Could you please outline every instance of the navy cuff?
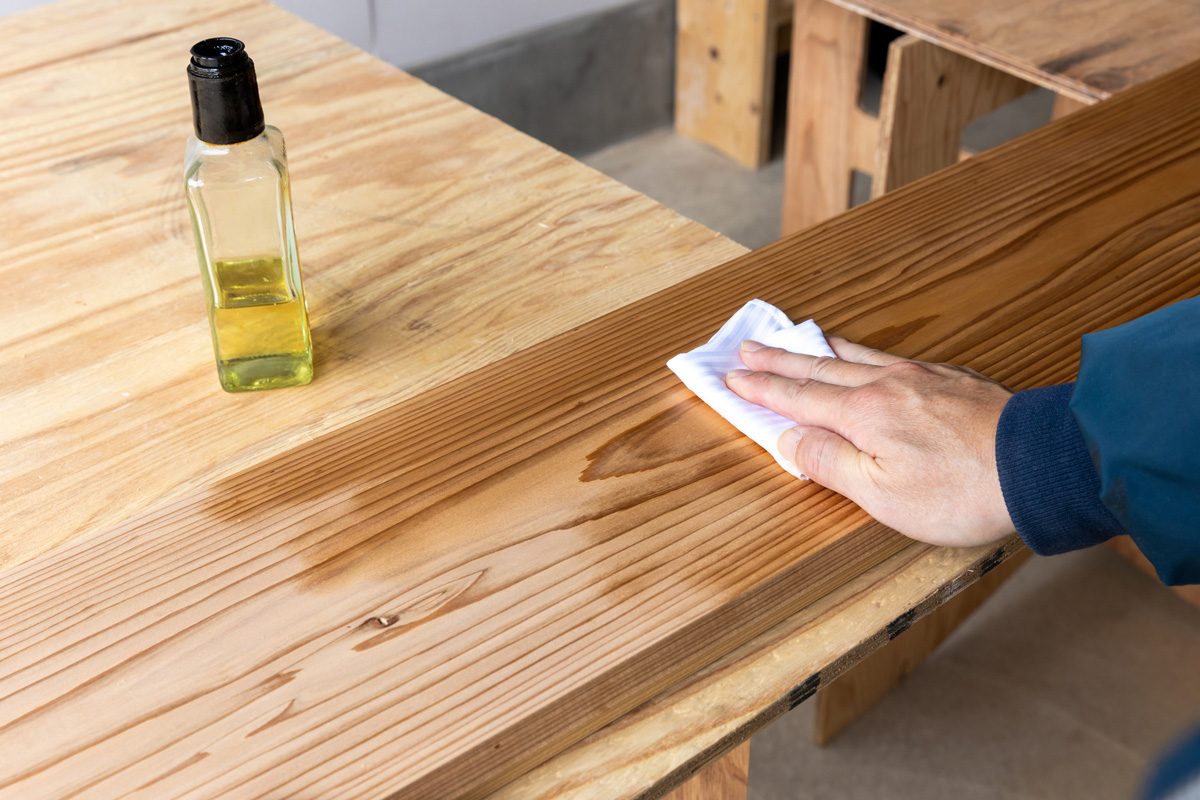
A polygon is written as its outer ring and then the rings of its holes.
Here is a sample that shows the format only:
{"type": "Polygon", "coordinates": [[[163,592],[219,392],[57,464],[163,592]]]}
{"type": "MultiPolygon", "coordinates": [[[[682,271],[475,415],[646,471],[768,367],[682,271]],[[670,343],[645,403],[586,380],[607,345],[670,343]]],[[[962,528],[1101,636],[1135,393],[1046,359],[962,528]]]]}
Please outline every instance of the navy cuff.
{"type": "Polygon", "coordinates": [[[1011,397],[1001,414],[996,435],[996,457],[1000,483],[1007,508],[1018,533],[1030,549],[1041,555],[1051,555],[1098,544],[1122,532],[1120,524],[1100,499],[1100,483],[1088,449],[1069,406],[1075,384],[1065,384],[1019,392],[1011,397]]]}

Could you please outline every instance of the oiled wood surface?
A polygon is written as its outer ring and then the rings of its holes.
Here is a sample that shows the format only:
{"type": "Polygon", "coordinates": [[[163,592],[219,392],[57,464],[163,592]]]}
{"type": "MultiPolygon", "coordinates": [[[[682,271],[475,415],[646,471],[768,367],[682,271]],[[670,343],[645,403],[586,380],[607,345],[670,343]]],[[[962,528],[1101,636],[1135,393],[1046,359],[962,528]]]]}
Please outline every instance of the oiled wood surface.
{"type": "Polygon", "coordinates": [[[944,0],[830,0],[842,6],[1078,100],[1093,102],[1186,64],[1200,55],[1200,3],[1192,0],[944,0]]]}
{"type": "MultiPolygon", "coordinates": [[[[1200,104],[1188,98],[1200,88],[1200,65],[1193,65],[909,186],[810,231],[736,261],[720,271],[731,286],[749,271],[766,286],[772,279],[753,268],[768,265],[805,276],[810,296],[839,295],[848,299],[831,327],[910,355],[969,363],[1021,388],[1071,379],[1077,366],[1079,334],[1112,325],[1200,291],[1200,143],[1187,129],[1200,120],[1200,104]]],[[[496,793],[497,799],[634,798],[679,784],[711,759],[798,703],[999,564],[1011,552],[1012,542],[1001,549],[949,550],[912,545],[739,649],[496,793]]]]}
{"type": "Polygon", "coordinates": [[[916,355],[964,360],[1020,385],[1066,377],[1074,367],[1074,337],[1197,290],[1197,143],[1188,134],[1200,117],[1194,69],[1176,82],[1070,118],[999,167],[990,155],[949,172],[926,194],[921,181],[864,210],[479,366],[471,362],[433,387],[381,398],[373,413],[337,423],[202,479],[163,499],[128,505],[110,520],[73,530],[64,545],[12,566],[0,576],[1,786],[15,796],[256,795],[298,797],[449,796],[482,792],[568,745],[880,563],[902,543],[829,492],[797,484],[688,396],[663,369],[664,358],[705,338],[742,300],[757,294],[839,330],[916,355]]]}

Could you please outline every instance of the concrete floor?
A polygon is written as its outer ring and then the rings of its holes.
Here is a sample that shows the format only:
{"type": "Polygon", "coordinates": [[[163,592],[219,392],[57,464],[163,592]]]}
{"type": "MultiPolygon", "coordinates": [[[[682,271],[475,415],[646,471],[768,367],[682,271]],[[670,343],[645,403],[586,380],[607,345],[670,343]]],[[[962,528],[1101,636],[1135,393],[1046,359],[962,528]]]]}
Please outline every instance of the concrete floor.
{"type": "Polygon", "coordinates": [[[1200,720],[1200,613],[1104,547],[1028,563],[925,663],[880,704],[824,749],[811,744],[812,703],[804,704],[755,736],[751,746],[750,800],[901,799],[1123,800],[1134,797],[1145,772],[1170,741],[1200,720]]]}
{"type": "MultiPolygon", "coordinates": [[[[778,239],[780,228],[780,206],[783,189],[782,129],[776,128],[774,148],[776,157],[759,171],[746,170],[708,146],[677,136],[671,128],[660,129],[613,145],[583,157],[583,161],[660,202],[753,249],[778,239]]],[[[964,146],[976,151],[985,150],[1045,123],[1050,117],[1052,94],[1039,89],[966,127],[963,138],[964,146]]],[[[869,177],[854,181],[853,203],[865,202],[870,193],[869,177]]],[[[867,84],[865,105],[871,105],[880,89],[878,80],[867,84]]]]}
{"type": "MultiPolygon", "coordinates": [[[[1200,721],[1200,613],[1104,548],[1030,562],[898,689],[827,748],[816,748],[810,741],[812,703],[805,704],[759,733],[752,742],[751,800],[1002,798],[1007,799],[1132,798],[1147,768],[1171,739],[1200,721]]],[[[782,166],[778,159],[758,172],[747,172],[713,151],[664,129],[607,148],[583,159],[591,165],[751,248],[768,243],[778,237],[782,166]]],[[[1048,119],[1049,97],[1035,94],[1019,106],[971,128],[967,143],[993,144],[1048,119]]]]}

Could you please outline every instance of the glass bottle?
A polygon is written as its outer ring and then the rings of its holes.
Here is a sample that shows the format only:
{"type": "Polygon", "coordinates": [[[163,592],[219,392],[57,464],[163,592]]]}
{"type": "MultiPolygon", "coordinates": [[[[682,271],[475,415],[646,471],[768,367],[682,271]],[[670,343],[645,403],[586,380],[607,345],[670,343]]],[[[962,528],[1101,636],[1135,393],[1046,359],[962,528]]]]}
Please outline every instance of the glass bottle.
{"type": "Polygon", "coordinates": [[[284,138],[277,128],[265,125],[253,63],[240,40],[222,37],[201,41],[192,48],[188,70],[195,134],[188,139],[185,158],[185,189],[194,229],[220,384],[227,391],[234,392],[308,384],[313,376],[312,347],[293,226],[284,138]]]}

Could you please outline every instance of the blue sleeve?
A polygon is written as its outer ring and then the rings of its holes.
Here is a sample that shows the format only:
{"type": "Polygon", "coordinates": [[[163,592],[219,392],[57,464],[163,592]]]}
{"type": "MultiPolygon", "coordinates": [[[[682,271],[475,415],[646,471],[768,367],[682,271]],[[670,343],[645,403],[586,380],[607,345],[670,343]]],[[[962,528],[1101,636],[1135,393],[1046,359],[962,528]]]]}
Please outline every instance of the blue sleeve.
{"type": "Polygon", "coordinates": [[[1016,393],[1006,405],[999,420],[996,438],[997,465],[1004,499],[1017,531],[1031,550],[1042,555],[1052,555],[1097,544],[1123,532],[1121,525],[1101,501],[1099,480],[1086,444],[1069,407],[1075,384],[1065,384],[1016,393]]]}
{"type": "Polygon", "coordinates": [[[1050,554],[1087,546],[1127,531],[1167,584],[1200,583],[1200,297],[1166,308],[1122,326],[1084,337],[1078,383],[1018,393],[1006,405],[997,428],[996,453],[1001,489],[1018,532],[1035,553],[1050,554]]]}
{"type": "Polygon", "coordinates": [[[1102,500],[1154,566],[1166,584],[1200,583],[1200,297],[1172,305],[1122,326],[1084,337],[1078,385],[1070,406],[1098,472],[1102,500]]]}
{"type": "Polygon", "coordinates": [[[1143,787],[1142,796],[1145,800],[1168,800],[1200,797],[1200,728],[1178,742],[1158,764],[1154,769],[1143,787]]]}

